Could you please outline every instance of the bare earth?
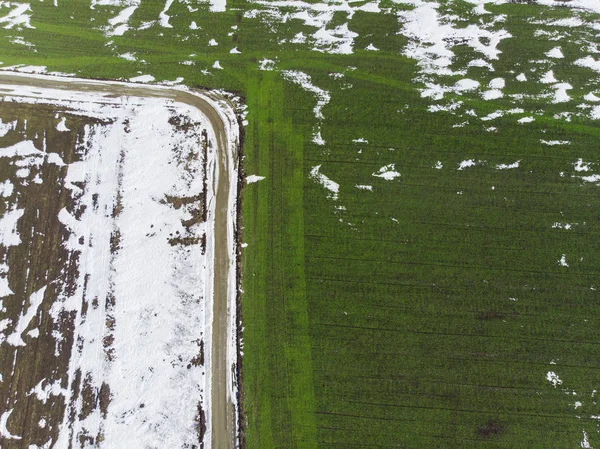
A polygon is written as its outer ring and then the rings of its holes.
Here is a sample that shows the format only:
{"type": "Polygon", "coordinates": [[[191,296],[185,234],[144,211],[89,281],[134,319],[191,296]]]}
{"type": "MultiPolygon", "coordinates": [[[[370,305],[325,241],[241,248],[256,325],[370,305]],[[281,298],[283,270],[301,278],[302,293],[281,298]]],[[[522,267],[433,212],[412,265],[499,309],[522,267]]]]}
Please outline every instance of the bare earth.
{"type": "MultiPolygon", "coordinates": [[[[214,256],[214,290],[211,371],[212,386],[211,401],[211,414],[208,419],[211,424],[211,448],[216,449],[234,449],[236,444],[236,415],[234,403],[230,393],[229,385],[234,381],[232,369],[228,362],[227,353],[228,344],[231,340],[230,330],[232,326],[229,308],[229,297],[235,292],[230,292],[228,280],[235,263],[228,248],[228,238],[233,238],[227,231],[234,226],[228,211],[231,189],[237,189],[237,179],[230,179],[229,173],[231,161],[237,161],[237,155],[228,155],[229,147],[224,123],[218,113],[208,102],[197,96],[177,89],[155,88],[150,86],[92,82],[70,79],[63,80],[21,76],[8,73],[0,73],[0,84],[24,85],[71,91],[109,93],[118,96],[158,97],[169,98],[197,108],[209,118],[218,142],[217,152],[218,168],[213,182],[216,195],[214,230],[215,247],[214,256]]],[[[3,89],[2,94],[10,95],[10,89],[3,89]]]]}

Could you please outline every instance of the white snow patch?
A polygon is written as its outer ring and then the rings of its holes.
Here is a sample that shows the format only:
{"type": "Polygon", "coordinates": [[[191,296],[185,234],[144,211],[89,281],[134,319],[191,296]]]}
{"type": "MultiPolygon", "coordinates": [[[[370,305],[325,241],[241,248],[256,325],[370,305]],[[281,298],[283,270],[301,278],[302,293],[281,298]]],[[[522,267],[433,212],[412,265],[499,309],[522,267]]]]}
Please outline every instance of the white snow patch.
{"type": "Polygon", "coordinates": [[[62,117],[61,121],[57,124],[56,129],[57,131],[62,132],[67,132],[71,130],[66,126],[66,118],[64,117],[62,117]]]}
{"type": "Polygon", "coordinates": [[[555,47],[544,54],[547,55],[545,56],[552,58],[560,59],[564,58],[564,56],[562,52],[560,47],[555,47]]]}
{"type": "Polygon", "coordinates": [[[208,43],[209,46],[218,46],[218,42],[213,38],[214,39],[210,39],[210,41],[208,43]]]}
{"type": "Polygon", "coordinates": [[[470,91],[475,90],[481,85],[478,81],[466,78],[467,79],[462,79],[456,82],[454,86],[454,90],[458,93],[462,93],[464,91],[470,91]]]}
{"type": "Polygon", "coordinates": [[[365,49],[365,50],[370,51],[378,51],[380,50],[376,47],[372,44],[372,43],[368,45],[365,49]]]}
{"type": "Polygon", "coordinates": [[[494,71],[492,64],[488,62],[483,59],[475,59],[473,60],[472,60],[467,63],[467,67],[480,67],[487,68],[491,71],[494,71]]]}
{"type": "Polygon", "coordinates": [[[589,441],[588,436],[586,431],[583,431],[583,437],[581,442],[580,443],[580,447],[584,449],[593,449],[589,441]]]}
{"type": "Polygon", "coordinates": [[[470,159],[468,160],[463,160],[463,161],[459,163],[459,168],[458,166],[457,170],[463,170],[466,168],[472,167],[476,165],[476,161],[474,159],[470,159]]]}
{"type": "Polygon", "coordinates": [[[6,248],[12,246],[20,245],[21,241],[17,228],[18,222],[24,213],[24,209],[18,209],[15,205],[11,205],[0,218],[0,244],[6,248]]]}
{"type": "Polygon", "coordinates": [[[562,384],[562,381],[556,373],[552,371],[548,371],[546,375],[546,380],[552,384],[555,387],[562,384]]]}
{"type": "Polygon", "coordinates": [[[580,172],[588,172],[590,169],[591,162],[585,162],[580,158],[574,163],[573,164],[575,171],[580,172]]]}
{"type": "Polygon", "coordinates": [[[563,267],[567,267],[569,266],[566,261],[566,254],[563,254],[558,262],[559,265],[563,267]]]}
{"type": "Polygon", "coordinates": [[[11,122],[5,123],[3,123],[1,117],[0,120],[0,137],[4,137],[9,131],[14,130],[17,124],[16,120],[11,122]]]}
{"type": "Polygon", "coordinates": [[[19,28],[23,27],[28,28],[36,28],[30,25],[31,16],[30,15],[31,11],[30,4],[5,1],[0,1],[0,7],[7,6],[15,8],[6,15],[7,16],[0,17],[0,24],[4,24],[5,29],[19,28]]]}
{"type": "Polygon", "coordinates": [[[503,97],[504,95],[501,90],[497,89],[491,89],[485,91],[481,93],[482,98],[487,101],[498,99],[503,97]]]}
{"type": "Polygon", "coordinates": [[[232,54],[241,54],[241,53],[238,49],[237,47],[233,47],[235,48],[231,49],[229,53],[232,54]]]}
{"type": "Polygon", "coordinates": [[[108,20],[109,26],[105,30],[106,36],[121,36],[130,29],[128,23],[131,17],[139,5],[139,3],[127,7],[122,10],[114,17],[108,20]]]}
{"type": "Polygon", "coordinates": [[[166,0],[166,1],[165,5],[163,9],[159,14],[159,23],[162,27],[167,28],[173,28],[171,24],[169,23],[170,17],[167,13],[174,1],[175,0],[166,0]]]}
{"type": "Polygon", "coordinates": [[[358,189],[363,190],[373,191],[373,187],[370,185],[361,185],[357,184],[355,187],[358,189]]]}
{"type": "Polygon", "coordinates": [[[552,102],[555,103],[561,103],[570,101],[571,97],[567,94],[567,90],[574,88],[568,83],[558,83],[554,85],[555,91],[552,102]]]}
{"type": "Polygon", "coordinates": [[[274,70],[275,66],[275,61],[270,59],[264,58],[263,59],[259,61],[259,70],[266,71],[270,71],[274,70]]]}
{"type": "Polygon", "coordinates": [[[536,120],[534,119],[536,118],[529,116],[527,117],[523,117],[517,120],[517,121],[519,124],[530,123],[536,120]]]}
{"type": "Polygon", "coordinates": [[[558,81],[555,77],[553,71],[554,70],[549,70],[540,78],[540,82],[546,84],[550,84],[555,83],[558,81]]]}
{"type": "Polygon", "coordinates": [[[127,52],[129,53],[124,53],[117,56],[119,57],[126,60],[131,61],[136,61],[136,58],[134,53],[133,53],[127,52]]]}
{"type": "Polygon", "coordinates": [[[571,143],[570,141],[562,140],[548,140],[540,139],[540,143],[541,143],[548,146],[565,145],[570,145],[571,143]]]}
{"type": "Polygon", "coordinates": [[[212,68],[222,70],[223,68],[220,64],[219,60],[216,60],[212,66],[212,68]]]}
{"type": "Polygon", "coordinates": [[[378,172],[374,172],[371,176],[379,177],[389,181],[393,180],[399,177],[402,177],[400,173],[396,171],[395,166],[395,164],[389,164],[380,168],[378,172]]]}
{"type": "Polygon", "coordinates": [[[22,335],[30,324],[33,319],[37,314],[42,303],[46,289],[45,286],[32,294],[29,299],[29,305],[26,312],[24,310],[19,318],[13,333],[5,339],[11,346],[26,346],[22,339],[22,335]]]}
{"type": "Polygon", "coordinates": [[[155,79],[152,75],[146,74],[147,75],[142,75],[130,78],[129,81],[139,83],[149,83],[155,81],[155,79]]]}
{"type": "Polygon", "coordinates": [[[496,165],[496,169],[500,170],[504,170],[518,168],[520,163],[520,160],[510,164],[498,164],[496,165]]]}
{"type": "Polygon", "coordinates": [[[247,176],[246,179],[247,184],[251,184],[265,179],[265,177],[263,176],[253,175],[249,175],[251,176],[247,176]]]}
{"type": "Polygon", "coordinates": [[[22,437],[14,435],[9,432],[7,428],[7,423],[10,416],[14,410],[13,408],[2,413],[0,417],[0,436],[10,440],[11,439],[19,440],[23,438],[22,437]]]}
{"type": "Polygon", "coordinates": [[[591,102],[598,102],[600,101],[600,97],[596,96],[592,91],[584,96],[584,99],[591,102]]]}
{"type": "Polygon", "coordinates": [[[489,83],[489,87],[492,89],[503,89],[505,86],[505,80],[502,78],[493,78],[489,83]]]}
{"type": "Polygon", "coordinates": [[[310,172],[310,177],[320,184],[329,191],[328,197],[334,200],[338,199],[339,188],[339,184],[333,181],[326,176],[320,172],[321,165],[317,165],[312,168],[310,172]]]}
{"type": "Polygon", "coordinates": [[[527,80],[527,78],[525,74],[524,73],[520,73],[520,74],[516,76],[516,80],[520,82],[526,82],[527,80]]]}

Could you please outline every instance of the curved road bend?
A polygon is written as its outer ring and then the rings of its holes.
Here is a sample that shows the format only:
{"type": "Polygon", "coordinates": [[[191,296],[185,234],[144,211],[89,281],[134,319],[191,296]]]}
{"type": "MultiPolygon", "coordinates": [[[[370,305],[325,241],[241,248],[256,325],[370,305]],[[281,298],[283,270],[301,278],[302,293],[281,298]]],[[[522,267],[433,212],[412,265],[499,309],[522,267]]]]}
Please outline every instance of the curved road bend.
{"type": "MultiPolygon", "coordinates": [[[[235,408],[229,393],[228,380],[232,376],[231,367],[227,366],[227,352],[230,323],[230,317],[228,313],[228,297],[233,292],[228,292],[228,267],[236,266],[228,251],[228,226],[234,224],[228,224],[228,203],[231,186],[229,172],[230,159],[227,154],[228,148],[224,123],[218,113],[207,101],[196,95],[180,90],[114,82],[108,82],[66,78],[62,80],[54,78],[44,79],[38,76],[15,75],[8,72],[0,73],[0,85],[4,83],[71,91],[107,93],[120,96],[131,96],[169,98],[195,107],[207,116],[213,128],[217,141],[218,168],[217,183],[214,187],[216,199],[214,237],[215,244],[214,255],[213,326],[211,361],[211,415],[209,419],[211,423],[212,449],[234,449],[236,444],[236,421],[235,408]]],[[[11,93],[0,91],[0,95],[11,93]]],[[[238,180],[233,180],[235,187],[238,180]]]]}

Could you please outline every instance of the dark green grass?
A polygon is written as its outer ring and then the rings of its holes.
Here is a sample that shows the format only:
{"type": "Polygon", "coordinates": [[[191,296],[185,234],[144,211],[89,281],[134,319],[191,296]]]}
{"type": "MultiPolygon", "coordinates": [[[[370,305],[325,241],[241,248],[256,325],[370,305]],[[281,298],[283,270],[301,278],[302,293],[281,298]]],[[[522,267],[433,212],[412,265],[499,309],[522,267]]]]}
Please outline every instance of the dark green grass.
{"type": "MultiPolygon", "coordinates": [[[[244,148],[244,172],[267,177],[246,187],[243,196],[243,287],[245,440],[248,448],[554,448],[579,447],[585,429],[593,446],[599,444],[597,421],[589,417],[600,413],[591,392],[600,386],[597,290],[600,286],[598,243],[600,199],[597,186],[581,182],[571,165],[578,159],[600,164],[598,123],[579,116],[567,122],[552,115],[570,110],[595,86],[595,73],[573,65],[593,36],[582,30],[560,28],[567,37],[556,43],[534,33],[549,28],[532,21],[570,16],[565,8],[550,9],[524,4],[486,5],[492,13],[510,15],[502,24],[514,37],[502,41],[494,72],[472,67],[465,74],[485,84],[495,77],[506,78],[505,98],[486,103],[476,94],[453,97],[482,116],[500,109],[523,108],[526,112],[487,121],[426,111],[431,102],[418,94],[417,65],[400,54],[408,40],[397,33],[403,26],[393,14],[356,13],[348,28],[359,33],[353,55],[326,55],[289,42],[299,32],[309,35],[316,30],[294,19],[282,24],[243,16],[257,5],[235,0],[226,13],[212,14],[204,4],[193,14],[176,1],[171,10],[173,30],[155,26],[107,39],[98,28],[117,11],[100,5],[94,13],[83,2],[73,1],[58,9],[46,2],[32,5],[34,30],[2,30],[2,35],[20,34],[36,45],[37,53],[17,45],[1,47],[0,59],[6,65],[25,62],[87,77],[124,79],[144,73],[165,81],[183,76],[187,85],[222,88],[240,93],[249,109],[244,148]],[[549,67],[530,63],[558,44],[566,55],[552,67],[558,79],[572,84],[573,103],[553,105],[544,100],[510,98],[510,94],[551,92],[537,81],[549,67]],[[326,146],[313,144],[315,97],[275,72],[257,71],[261,58],[275,59],[279,70],[300,70],[310,75],[314,84],[332,94],[320,128],[326,146]],[[336,202],[308,174],[318,164],[322,173],[341,185],[336,202]],[[371,175],[391,163],[403,177],[389,182],[371,175]],[[555,388],[545,379],[547,371],[555,371],[564,383],[555,388]],[[539,140],[571,140],[571,145],[549,147],[539,140]],[[520,160],[519,168],[500,172],[495,166],[520,160]],[[458,172],[458,164],[467,158],[482,162],[458,172]],[[518,126],[517,119],[536,113],[536,122],[518,126]],[[554,223],[578,223],[570,231],[551,227],[554,223]],[[139,61],[131,62],[113,55],[134,52],[139,61]],[[529,77],[525,84],[513,80],[522,71],[529,77]],[[372,192],[353,187],[357,184],[374,186],[372,192]],[[372,42],[381,52],[363,51],[372,42]],[[558,266],[563,253],[570,267],[558,266]],[[193,19],[202,29],[188,30],[193,19]],[[220,43],[215,47],[206,46],[212,37],[220,43]],[[210,68],[217,59],[225,70],[210,68]],[[470,120],[462,129],[452,125],[470,120]],[[228,53],[236,46],[243,54],[228,53]],[[370,143],[352,143],[359,137],[370,143]],[[445,168],[433,169],[438,160],[445,168]]],[[[156,19],[164,2],[144,2],[131,18],[131,27],[156,19]]],[[[481,55],[457,46],[455,70],[481,55]]],[[[465,2],[455,2],[442,6],[476,23],[465,2]]],[[[406,6],[383,2],[380,7],[398,11],[406,6]]],[[[445,80],[450,85],[462,77],[445,80]]]]}

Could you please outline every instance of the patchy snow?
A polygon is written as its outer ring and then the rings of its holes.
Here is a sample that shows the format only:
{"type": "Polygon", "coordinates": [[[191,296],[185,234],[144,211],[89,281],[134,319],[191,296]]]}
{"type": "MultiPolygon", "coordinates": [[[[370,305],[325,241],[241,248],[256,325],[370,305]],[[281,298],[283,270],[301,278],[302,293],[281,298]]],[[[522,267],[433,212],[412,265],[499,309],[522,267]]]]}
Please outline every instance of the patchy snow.
{"type": "Polygon", "coordinates": [[[516,162],[509,164],[498,164],[496,165],[496,169],[500,170],[504,170],[518,168],[520,163],[520,161],[516,161],[516,162]]]}
{"type": "Polygon", "coordinates": [[[29,3],[23,3],[0,1],[0,9],[4,6],[14,8],[7,15],[0,17],[0,27],[2,24],[5,29],[20,28],[35,28],[30,24],[31,14],[31,8],[29,3]]]}
{"type": "Polygon", "coordinates": [[[370,51],[379,51],[379,49],[372,44],[369,44],[366,48],[365,46],[365,50],[370,51]]]}
{"type": "Polygon", "coordinates": [[[570,145],[571,143],[570,141],[562,140],[550,140],[540,139],[540,143],[541,143],[548,146],[567,145],[570,145]]]}
{"type": "Polygon", "coordinates": [[[229,53],[232,54],[241,54],[241,50],[240,52],[237,47],[233,47],[235,48],[231,49],[229,53]]]}
{"type": "Polygon", "coordinates": [[[259,70],[266,71],[273,71],[275,67],[275,61],[270,59],[264,58],[263,59],[259,61],[259,70]]]}
{"type": "Polygon", "coordinates": [[[8,430],[7,427],[8,420],[11,414],[13,413],[14,409],[9,409],[11,410],[4,411],[0,417],[0,436],[9,440],[13,439],[18,440],[22,439],[22,437],[11,434],[8,430]]]}
{"type": "Polygon", "coordinates": [[[66,119],[67,118],[63,117],[56,127],[57,131],[62,132],[67,132],[71,130],[66,126],[66,119]]]}
{"type": "Polygon", "coordinates": [[[8,132],[15,129],[17,122],[16,120],[11,122],[5,123],[4,124],[1,118],[0,119],[0,137],[4,137],[8,132]]]}
{"type": "Polygon", "coordinates": [[[246,177],[246,183],[249,184],[255,183],[259,181],[264,180],[265,178],[264,176],[252,175],[246,177]]]}
{"type": "Polygon", "coordinates": [[[520,73],[520,74],[516,76],[516,80],[520,82],[526,82],[527,80],[527,78],[525,74],[524,73],[520,73]]]}
{"type": "Polygon", "coordinates": [[[409,38],[409,43],[405,50],[404,54],[417,60],[423,72],[427,74],[448,75],[458,74],[450,68],[454,55],[451,49],[454,45],[466,45],[482,55],[489,60],[496,60],[501,52],[497,47],[502,40],[512,36],[504,29],[487,29],[471,23],[465,27],[454,27],[452,21],[438,13],[439,4],[435,3],[414,1],[415,8],[409,11],[398,12],[399,18],[403,25],[402,34],[409,38]]]}
{"type": "Polygon", "coordinates": [[[363,190],[373,191],[373,187],[370,185],[358,185],[358,183],[355,187],[358,189],[363,190]]]}
{"type": "MultiPolygon", "coordinates": [[[[198,444],[197,417],[199,403],[206,414],[210,428],[210,379],[214,242],[211,230],[214,223],[214,183],[218,176],[214,150],[208,152],[208,222],[183,225],[200,206],[199,196],[203,191],[201,130],[206,130],[210,148],[216,148],[217,139],[207,117],[194,107],[168,99],[128,96],[125,103],[121,97],[98,93],[3,85],[15,91],[11,99],[31,104],[51,103],[66,111],[101,120],[85,126],[83,140],[86,144],[81,161],[68,164],[64,185],[75,205],[62,209],[58,218],[67,236],[63,245],[78,262],[75,283],[69,290],[57,287],[49,315],[58,324],[67,314],[74,319],[74,346],[65,378],[47,380],[32,392],[40,400],[59,391],[67,405],[54,447],[77,446],[82,436],[103,434],[105,447],[190,447],[198,444]],[[73,385],[79,372],[95,392],[106,382],[110,387],[111,400],[105,416],[98,408],[84,412],[83,397],[70,390],[56,390],[61,384],[73,385]],[[184,132],[175,133],[171,118],[187,116],[193,125],[184,132]],[[95,299],[110,300],[105,307],[90,307],[82,314],[83,303],[95,299]],[[196,200],[178,209],[166,200],[170,197],[196,200]],[[204,366],[190,363],[199,353],[200,341],[204,342],[204,366]],[[201,249],[200,236],[206,236],[206,253],[201,249]],[[117,248],[110,247],[115,234],[119,235],[117,248]],[[189,239],[191,243],[178,243],[176,239],[189,239]]],[[[8,343],[20,345],[40,331],[33,327],[44,293],[45,287],[31,296],[29,304],[17,321],[8,343]]],[[[53,163],[63,162],[55,153],[43,153],[29,140],[0,150],[0,156],[14,162],[25,158],[53,163]]],[[[0,218],[0,244],[20,244],[16,226],[24,211],[12,208],[0,218]]],[[[203,96],[230,125],[226,125],[228,145],[235,145],[237,134],[233,112],[227,112],[225,103],[203,96]]],[[[235,262],[233,255],[227,277],[230,294],[228,308],[235,307],[235,262]]],[[[236,366],[235,330],[227,345],[227,364],[236,366]]],[[[235,217],[235,189],[230,189],[227,213],[232,224],[235,217]]],[[[234,227],[227,230],[228,253],[235,254],[234,227]]],[[[235,401],[237,389],[232,378],[218,380],[227,383],[230,398],[235,401]]],[[[5,412],[0,421],[0,432],[7,438],[6,423],[11,412],[5,412]]],[[[230,179],[237,179],[232,152],[229,157],[230,179]]],[[[139,88],[153,90],[160,96],[165,88],[159,86],[139,88]]],[[[8,272],[0,265],[0,280],[8,272]]],[[[234,314],[227,328],[236,327],[234,314]]],[[[102,86],[110,83],[85,81],[102,86]]],[[[56,330],[56,339],[65,338],[56,330]]],[[[210,441],[210,429],[204,436],[210,441]]]]}
{"type": "Polygon", "coordinates": [[[401,175],[395,168],[395,164],[389,164],[380,168],[379,171],[373,173],[372,176],[379,177],[386,180],[390,181],[395,179],[401,177],[401,175]]]}
{"type": "Polygon", "coordinates": [[[467,79],[462,79],[456,82],[454,86],[454,90],[458,93],[461,93],[465,91],[470,91],[475,90],[481,85],[478,81],[466,78],[467,79]]]}
{"type": "Polygon", "coordinates": [[[477,164],[475,160],[474,159],[470,159],[468,160],[464,160],[461,162],[460,162],[458,167],[457,170],[463,170],[466,168],[472,167],[476,165],[477,164]]]}
{"type": "Polygon", "coordinates": [[[580,172],[588,172],[590,169],[591,162],[583,162],[583,159],[580,158],[574,163],[573,164],[575,171],[580,172]]]}
{"type": "Polygon", "coordinates": [[[530,116],[526,116],[528,117],[523,117],[517,120],[517,121],[519,124],[530,123],[535,121],[535,118],[530,116]]]}
{"type": "Polygon", "coordinates": [[[550,84],[555,83],[558,81],[555,77],[553,71],[554,70],[549,70],[540,78],[540,82],[546,84],[550,84]]]}
{"type": "Polygon", "coordinates": [[[212,68],[220,70],[224,69],[223,68],[220,64],[219,60],[217,60],[213,63],[212,68]]]}
{"type": "Polygon", "coordinates": [[[583,431],[583,437],[581,442],[580,443],[580,447],[583,449],[593,449],[589,441],[587,432],[585,431],[583,431]]]}
{"type": "Polygon", "coordinates": [[[21,243],[21,239],[18,233],[17,226],[20,219],[24,213],[24,209],[19,209],[14,205],[10,205],[8,209],[0,217],[0,244],[6,248],[12,246],[16,246],[21,243]]]}
{"type": "Polygon", "coordinates": [[[313,110],[314,114],[318,121],[317,125],[313,131],[313,142],[319,145],[324,145],[325,142],[321,135],[321,123],[324,118],[322,111],[325,106],[330,102],[331,97],[329,92],[314,85],[310,76],[304,72],[288,70],[281,71],[283,77],[290,82],[300,85],[302,89],[315,95],[317,102],[313,110]]]}
{"type": "Polygon", "coordinates": [[[560,59],[564,58],[564,56],[562,52],[560,47],[555,47],[544,54],[547,55],[545,56],[552,58],[560,59]]]}
{"type": "Polygon", "coordinates": [[[109,26],[105,28],[105,33],[108,37],[113,36],[121,36],[130,29],[128,23],[131,17],[140,4],[138,3],[127,7],[122,10],[114,17],[108,20],[109,26]]]}
{"type": "Polygon", "coordinates": [[[191,30],[195,30],[199,29],[199,28],[195,21],[192,21],[190,24],[189,29],[191,30]]]}
{"type": "Polygon", "coordinates": [[[210,39],[208,43],[209,46],[218,46],[218,42],[214,39],[210,39]]]}
{"type": "Polygon", "coordinates": [[[561,103],[570,101],[571,97],[567,94],[567,90],[570,90],[574,87],[568,83],[558,83],[553,86],[555,88],[555,92],[552,101],[554,103],[561,103]]]}
{"type": "Polygon", "coordinates": [[[312,168],[310,172],[310,177],[313,179],[329,191],[328,197],[334,200],[338,200],[339,188],[339,184],[333,181],[326,176],[324,174],[320,173],[321,165],[317,165],[312,168]]]}
{"type": "Polygon", "coordinates": [[[225,12],[226,10],[226,0],[209,0],[210,10],[212,12],[225,12]]]}
{"type": "Polygon", "coordinates": [[[159,14],[159,18],[158,18],[160,26],[164,27],[165,28],[173,28],[171,24],[169,23],[170,17],[167,13],[174,1],[175,0],[166,0],[165,5],[163,9],[159,14]]]}
{"type": "Polygon", "coordinates": [[[503,89],[505,86],[505,80],[502,78],[493,78],[489,83],[489,87],[492,89],[503,89]]]}
{"type": "Polygon", "coordinates": [[[149,83],[155,81],[155,78],[151,75],[147,74],[145,75],[141,75],[134,77],[130,78],[129,81],[139,83],[149,83]]]}
{"type": "Polygon", "coordinates": [[[128,52],[129,53],[125,53],[118,55],[118,57],[129,61],[136,61],[136,58],[134,53],[128,52]]]}
{"type": "Polygon", "coordinates": [[[19,318],[13,333],[5,339],[11,346],[26,346],[22,339],[22,335],[29,326],[34,317],[36,316],[44,298],[46,288],[45,286],[31,295],[29,299],[29,305],[26,312],[23,312],[19,318]]]}
{"type": "Polygon", "coordinates": [[[561,267],[567,267],[569,266],[566,261],[566,254],[562,254],[562,255],[558,263],[561,267]]]}
{"type": "Polygon", "coordinates": [[[483,59],[472,59],[474,60],[470,60],[467,64],[467,67],[481,67],[489,69],[490,71],[494,71],[495,70],[491,63],[488,62],[483,59]]]}
{"type": "Polygon", "coordinates": [[[322,112],[323,107],[327,105],[330,101],[331,97],[328,91],[326,91],[314,85],[310,76],[305,73],[298,71],[284,70],[282,74],[284,78],[301,86],[306,91],[314,94],[317,100],[317,103],[313,110],[316,118],[320,120],[324,119],[322,112]]]}
{"type": "Polygon", "coordinates": [[[556,373],[552,371],[548,371],[546,375],[546,380],[552,384],[555,387],[562,384],[562,381],[556,373]]]}
{"type": "Polygon", "coordinates": [[[578,225],[578,223],[566,223],[554,222],[552,226],[553,229],[558,229],[571,230],[573,227],[578,225]]]}
{"type": "Polygon", "coordinates": [[[491,89],[485,91],[481,93],[482,98],[487,101],[498,99],[503,97],[504,95],[500,89],[491,89]]]}

